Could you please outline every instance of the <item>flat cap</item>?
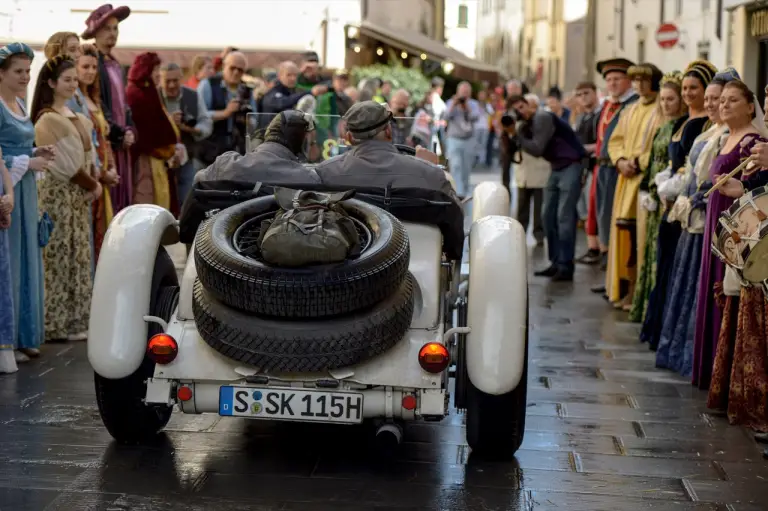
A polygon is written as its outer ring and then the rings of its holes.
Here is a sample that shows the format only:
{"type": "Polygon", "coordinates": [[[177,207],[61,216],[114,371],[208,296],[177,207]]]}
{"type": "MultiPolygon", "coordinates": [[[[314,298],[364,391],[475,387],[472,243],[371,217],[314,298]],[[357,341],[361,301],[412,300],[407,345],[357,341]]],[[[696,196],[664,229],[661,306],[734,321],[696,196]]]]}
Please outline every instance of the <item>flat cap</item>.
{"type": "Polygon", "coordinates": [[[375,101],[365,101],[354,104],[343,117],[347,124],[347,130],[353,134],[356,139],[364,139],[373,138],[388,123],[392,117],[392,113],[386,106],[375,101]]]}

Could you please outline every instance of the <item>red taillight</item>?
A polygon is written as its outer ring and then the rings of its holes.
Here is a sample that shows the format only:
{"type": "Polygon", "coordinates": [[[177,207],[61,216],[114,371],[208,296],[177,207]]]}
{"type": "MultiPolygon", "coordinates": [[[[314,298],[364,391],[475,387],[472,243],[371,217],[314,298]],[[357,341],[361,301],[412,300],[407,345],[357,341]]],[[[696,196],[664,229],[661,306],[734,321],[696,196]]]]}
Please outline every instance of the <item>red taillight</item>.
{"type": "Polygon", "coordinates": [[[177,396],[179,400],[184,402],[188,401],[192,399],[193,393],[191,388],[187,386],[180,386],[177,391],[177,396]]]}
{"type": "Polygon", "coordinates": [[[165,365],[171,363],[176,357],[178,353],[178,346],[175,340],[169,335],[163,333],[152,336],[148,344],[147,352],[149,356],[156,364],[165,365]]]}
{"type": "Polygon", "coordinates": [[[417,404],[417,400],[415,396],[411,395],[407,395],[402,398],[402,407],[407,410],[413,410],[415,409],[417,404]]]}
{"type": "Polygon", "coordinates": [[[424,370],[431,373],[439,373],[443,371],[448,367],[450,360],[449,352],[445,346],[436,342],[431,342],[424,345],[420,350],[418,355],[419,363],[424,370]]]}

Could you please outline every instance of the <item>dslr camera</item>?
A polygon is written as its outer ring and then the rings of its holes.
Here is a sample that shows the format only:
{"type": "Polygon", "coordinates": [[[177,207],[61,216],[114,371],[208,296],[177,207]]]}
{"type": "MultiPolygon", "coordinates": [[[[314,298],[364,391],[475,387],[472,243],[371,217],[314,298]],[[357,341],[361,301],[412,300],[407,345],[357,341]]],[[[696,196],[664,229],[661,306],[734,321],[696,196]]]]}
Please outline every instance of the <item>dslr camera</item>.
{"type": "Polygon", "coordinates": [[[502,126],[506,128],[514,126],[519,120],[519,116],[516,110],[510,109],[502,115],[501,120],[502,126]]]}

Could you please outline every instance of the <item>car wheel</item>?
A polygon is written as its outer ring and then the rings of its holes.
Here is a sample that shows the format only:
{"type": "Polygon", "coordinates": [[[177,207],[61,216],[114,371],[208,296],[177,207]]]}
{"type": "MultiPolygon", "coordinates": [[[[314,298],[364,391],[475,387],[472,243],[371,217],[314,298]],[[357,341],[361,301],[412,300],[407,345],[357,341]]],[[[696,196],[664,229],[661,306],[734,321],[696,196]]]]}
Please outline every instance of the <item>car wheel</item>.
{"type": "Polygon", "coordinates": [[[388,212],[357,200],[346,201],[345,206],[351,215],[367,227],[371,238],[367,248],[357,257],[339,263],[298,268],[286,268],[267,265],[255,254],[245,254],[235,246],[235,234],[239,227],[261,215],[278,210],[274,197],[262,197],[228,208],[207,221],[199,229],[195,243],[195,261],[198,277],[207,293],[224,304],[242,311],[279,318],[321,318],[346,314],[372,307],[394,293],[402,284],[407,275],[410,253],[407,232],[403,224],[388,212]]]}
{"type": "MultiPolygon", "coordinates": [[[[95,373],[95,388],[98,407],[103,422],[110,435],[120,443],[134,444],[149,440],[159,432],[169,421],[173,408],[169,406],[155,405],[148,406],[143,401],[146,395],[146,380],[154,376],[155,364],[146,355],[141,365],[133,374],[121,379],[107,379],[95,373]]],[[[164,248],[160,247],[155,260],[152,282],[149,314],[170,321],[171,316],[178,303],[179,291],[178,279],[174,263],[164,248]]],[[[162,331],[161,326],[150,322],[148,330],[148,339],[162,331]]]]}
{"type": "MultiPolygon", "coordinates": [[[[501,460],[511,460],[523,442],[527,405],[528,355],[528,334],[526,330],[526,342],[524,366],[520,381],[516,388],[510,392],[500,395],[491,395],[478,390],[471,382],[467,381],[466,429],[467,441],[473,453],[483,458],[501,460]]],[[[526,325],[528,320],[526,315],[526,325]]]]}
{"type": "Polygon", "coordinates": [[[410,326],[414,309],[413,277],[409,274],[396,291],[387,298],[368,310],[330,319],[295,321],[262,318],[227,307],[209,294],[199,280],[195,283],[193,297],[193,312],[199,334],[211,347],[227,357],[259,368],[264,371],[305,372],[321,371],[350,366],[362,362],[387,351],[403,338],[410,326]]]}

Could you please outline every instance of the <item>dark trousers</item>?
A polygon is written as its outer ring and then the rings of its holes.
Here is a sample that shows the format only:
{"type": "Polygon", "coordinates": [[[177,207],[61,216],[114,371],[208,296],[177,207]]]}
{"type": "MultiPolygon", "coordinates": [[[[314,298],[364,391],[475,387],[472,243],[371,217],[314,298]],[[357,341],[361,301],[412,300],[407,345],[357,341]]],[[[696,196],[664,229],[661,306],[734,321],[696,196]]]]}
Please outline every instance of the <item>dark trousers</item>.
{"type": "Polygon", "coordinates": [[[543,189],[539,188],[523,188],[517,187],[517,219],[522,225],[527,232],[530,220],[530,215],[531,203],[533,203],[533,215],[532,224],[533,234],[538,243],[543,241],[545,236],[542,217],[543,189]]]}
{"type": "Polygon", "coordinates": [[[502,184],[510,193],[511,198],[511,191],[510,187],[512,164],[512,157],[504,152],[502,152],[500,156],[501,176],[501,180],[502,184]]]}

